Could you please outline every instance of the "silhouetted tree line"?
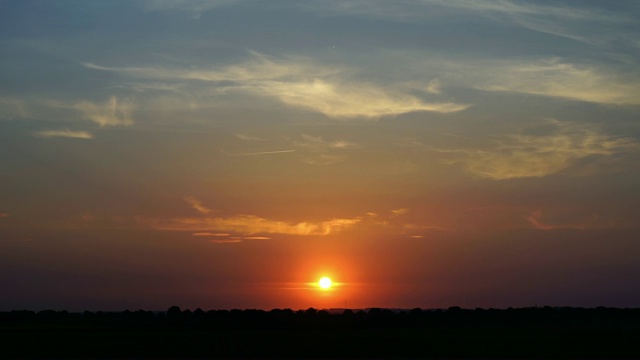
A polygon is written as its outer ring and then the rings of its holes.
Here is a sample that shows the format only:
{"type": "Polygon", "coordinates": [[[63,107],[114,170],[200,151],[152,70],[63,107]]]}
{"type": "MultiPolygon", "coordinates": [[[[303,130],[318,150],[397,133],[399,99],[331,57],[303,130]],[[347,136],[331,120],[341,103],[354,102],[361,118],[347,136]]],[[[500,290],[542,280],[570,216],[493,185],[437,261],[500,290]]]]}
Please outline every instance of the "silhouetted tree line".
{"type": "Polygon", "coordinates": [[[306,310],[276,309],[268,311],[252,309],[242,310],[181,310],[178,306],[173,306],[165,312],[139,311],[107,312],[93,312],[73,313],[66,311],[47,310],[36,312],[24,310],[20,311],[0,312],[0,322],[6,326],[12,323],[28,323],[32,327],[53,325],[74,327],[101,328],[127,327],[136,328],[170,328],[232,330],[246,330],[250,329],[265,330],[324,329],[338,328],[357,329],[392,328],[527,328],[552,327],[556,329],[575,330],[595,327],[599,329],[627,329],[640,330],[640,309],[626,309],[602,307],[594,308],[554,307],[543,307],[496,309],[465,309],[458,307],[451,307],[447,309],[425,310],[418,308],[410,310],[395,310],[376,308],[355,311],[347,309],[340,313],[310,308],[306,310]]]}
{"type": "Polygon", "coordinates": [[[96,358],[119,357],[323,357],[393,357],[617,357],[640,358],[640,309],[551,307],[508,309],[466,309],[455,307],[439,310],[416,309],[401,311],[376,308],[341,312],[312,309],[294,311],[290,309],[258,310],[184,310],[174,306],[163,312],[139,311],[108,312],[26,311],[0,312],[0,358],[31,357],[96,358]]]}

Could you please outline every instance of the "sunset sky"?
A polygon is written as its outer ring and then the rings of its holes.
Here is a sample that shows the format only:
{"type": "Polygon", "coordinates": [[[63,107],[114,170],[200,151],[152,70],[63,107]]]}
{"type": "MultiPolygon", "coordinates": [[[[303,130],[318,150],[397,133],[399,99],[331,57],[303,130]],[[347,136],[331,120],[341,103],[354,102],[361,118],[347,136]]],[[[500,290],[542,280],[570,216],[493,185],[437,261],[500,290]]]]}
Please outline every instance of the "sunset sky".
{"type": "Polygon", "coordinates": [[[29,309],[105,310],[187,308],[293,308],[382,307],[405,308],[564,306],[640,307],[640,1],[327,0],[105,1],[0,0],[0,310],[29,309]],[[335,285],[325,290],[316,285],[321,276],[330,276],[335,285]]]}

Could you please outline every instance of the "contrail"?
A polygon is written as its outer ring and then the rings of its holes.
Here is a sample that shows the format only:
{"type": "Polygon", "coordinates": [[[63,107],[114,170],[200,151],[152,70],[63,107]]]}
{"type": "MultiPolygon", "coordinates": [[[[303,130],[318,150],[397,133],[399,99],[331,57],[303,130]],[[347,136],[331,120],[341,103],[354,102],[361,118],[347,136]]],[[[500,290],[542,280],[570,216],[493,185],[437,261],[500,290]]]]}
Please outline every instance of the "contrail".
{"type": "Polygon", "coordinates": [[[224,152],[229,156],[244,156],[261,155],[270,154],[289,153],[297,151],[295,150],[280,150],[278,151],[273,151],[259,152],[247,153],[231,154],[224,152]]]}

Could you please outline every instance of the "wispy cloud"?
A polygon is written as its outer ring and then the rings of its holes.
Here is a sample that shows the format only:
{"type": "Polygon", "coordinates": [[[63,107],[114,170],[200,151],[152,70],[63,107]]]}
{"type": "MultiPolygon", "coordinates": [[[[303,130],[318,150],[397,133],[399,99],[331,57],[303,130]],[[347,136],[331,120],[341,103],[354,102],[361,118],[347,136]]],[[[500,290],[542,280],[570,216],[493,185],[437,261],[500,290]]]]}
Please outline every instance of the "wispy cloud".
{"type": "Polygon", "coordinates": [[[67,138],[84,139],[92,139],[94,136],[90,133],[86,131],[75,131],[66,129],[64,130],[46,130],[33,133],[34,136],[44,138],[63,137],[67,138]]]}
{"type": "MultiPolygon", "coordinates": [[[[611,26],[634,22],[633,18],[624,13],[612,12],[605,8],[592,7],[592,4],[584,4],[565,6],[561,4],[506,0],[396,0],[392,1],[380,0],[341,0],[337,1],[315,0],[296,2],[298,8],[326,16],[352,16],[402,22],[418,22],[427,21],[434,17],[458,13],[485,17],[493,21],[508,22],[531,30],[580,41],[591,44],[600,43],[611,37],[610,33],[611,26]],[[594,23],[608,25],[603,27],[593,26],[594,23]]],[[[173,11],[187,14],[194,18],[200,18],[203,13],[225,7],[243,3],[237,0],[149,0],[144,3],[144,9],[148,11],[173,11]]],[[[275,11],[280,4],[269,4],[275,11]]]]}
{"type": "Polygon", "coordinates": [[[477,76],[473,76],[477,82],[476,88],[489,91],[531,94],[605,104],[620,105],[640,105],[640,79],[610,72],[593,66],[569,63],[557,58],[535,61],[509,62],[499,61],[494,64],[476,68],[473,72],[477,76]]]}
{"type": "Polygon", "coordinates": [[[457,1],[435,0],[428,0],[432,3],[478,14],[487,16],[493,19],[507,21],[527,29],[595,45],[606,45],[606,41],[626,36],[623,25],[636,23],[634,18],[627,13],[617,12],[612,12],[608,9],[603,7],[595,7],[591,4],[583,3],[572,3],[570,7],[557,3],[543,4],[524,1],[511,1],[507,0],[493,1],[461,0],[457,1]]]}
{"type": "Polygon", "coordinates": [[[307,222],[291,223],[283,221],[271,220],[253,215],[236,215],[229,217],[211,217],[189,218],[180,218],[164,220],[160,219],[140,219],[141,222],[156,229],[163,230],[186,231],[198,232],[207,230],[228,231],[247,235],[264,233],[296,235],[328,235],[349,228],[360,222],[362,218],[343,219],[337,218],[319,222],[307,222]]]}
{"type": "Polygon", "coordinates": [[[525,218],[532,226],[538,229],[545,230],[568,229],[585,230],[589,226],[585,224],[573,224],[569,223],[561,224],[552,224],[543,222],[542,217],[542,211],[538,210],[529,214],[525,218]]]}
{"type": "Polygon", "coordinates": [[[626,16],[615,15],[607,14],[604,9],[575,6],[567,7],[557,4],[551,4],[533,3],[526,1],[502,0],[422,0],[422,4],[430,4],[462,9],[472,11],[490,13],[499,13],[513,15],[520,15],[543,16],[561,19],[572,19],[590,21],[609,21],[613,22],[626,19],[626,16]]]}
{"type": "Polygon", "coordinates": [[[418,83],[412,82],[406,85],[418,89],[420,83],[429,83],[428,76],[438,74],[438,88],[443,86],[473,89],[491,92],[496,92],[535,95],[562,100],[579,101],[606,105],[629,106],[640,106],[640,75],[634,67],[614,62],[581,62],[558,57],[510,58],[480,58],[468,59],[424,54],[420,52],[401,55],[388,52],[380,56],[389,56],[390,60],[401,64],[409,74],[413,74],[416,79],[424,79],[418,83]]]}
{"type": "Polygon", "coordinates": [[[231,156],[248,156],[261,155],[278,154],[296,152],[296,150],[294,149],[289,149],[287,150],[283,150],[267,151],[257,152],[237,153],[227,153],[225,152],[226,155],[231,156]]]}
{"type": "Polygon", "coordinates": [[[199,200],[192,196],[188,196],[183,199],[194,209],[198,212],[203,214],[207,214],[212,212],[212,210],[204,206],[199,200]]]}
{"type": "Polygon", "coordinates": [[[4,217],[8,217],[9,215],[9,213],[4,212],[0,212],[0,218],[4,217]]]}
{"type": "MultiPolygon", "coordinates": [[[[423,22],[433,18],[458,14],[484,17],[493,22],[505,22],[531,30],[592,44],[604,44],[607,39],[612,39],[612,28],[620,28],[625,24],[635,24],[635,19],[627,14],[618,12],[612,12],[608,9],[585,3],[571,3],[571,7],[556,3],[546,3],[525,1],[499,0],[399,0],[392,1],[378,0],[359,0],[327,1],[317,0],[300,2],[298,7],[327,16],[355,16],[401,22],[423,22]],[[600,23],[604,26],[593,26],[600,23]]],[[[621,31],[613,36],[626,35],[621,31]]]]}
{"type": "Polygon", "coordinates": [[[213,240],[209,240],[209,242],[217,244],[221,244],[238,243],[242,243],[243,241],[239,239],[225,239],[217,240],[219,239],[215,239],[213,240]]]}
{"type": "Polygon", "coordinates": [[[12,119],[29,118],[31,115],[27,108],[26,102],[20,99],[14,98],[0,98],[0,119],[12,119]]]}
{"type": "Polygon", "coordinates": [[[344,218],[332,218],[322,221],[297,221],[276,220],[254,215],[240,214],[225,216],[211,216],[211,214],[202,214],[202,216],[192,217],[159,218],[139,217],[135,218],[137,225],[165,231],[180,231],[189,232],[191,236],[198,237],[208,240],[239,240],[243,241],[256,240],[271,240],[271,234],[302,236],[323,236],[334,235],[348,230],[355,231],[366,228],[391,234],[418,235],[430,231],[437,231],[452,230],[432,223],[415,223],[419,214],[411,217],[410,221],[404,217],[411,212],[407,207],[383,211],[384,215],[372,212],[367,212],[360,216],[344,218]]]}
{"type": "Polygon", "coordinates": [[[597,209],[580,209],[571,208],[567,209],[551,209],[550,211],[534,210],[525,215],[524,218],[531,227],[541,230],[578,230],[601,229],[619,229],[633,227],[637,227],[637,220],[633,217],[621,216],[617,216],[610,214],[604,215],[597,213],[597,209]]]}
{"type": "Polygon", "coordinates": [[[116,96],[112,96],[105,104],[97,104],[92,102],[86,101],[79,102],[75,104],[74,108],[82,112],[85,118],[98,124],[102,127],[107,126],[128,126],[133,125],[134,122],[132,117],[133,105],[132,103],[124,101],[119,101],[116,96]]]}
{"type": "Polygon", "coordinates": [[[435,15],[424,10],[433,9],[435,14],[439,16],[438,8],[450,8],[462,11],[489,14],[503,14],[513,16],[543,16],[566,19],[613,21],[620,20],[620,16],[603,13],[602,9],[597,9],[586,7],[563,7],[562,5],[535,3],[525,1],[503,0],[399,0],[392,1],[380,0],[350,0],[334,1],[312,0],[300,4],[301,7],[320,12],[326,15],[345,15],[369,17],[400,21],[420,21],[435,15]]]}
{"type": "Polygon", "coordinates": [[[271,82],[262,84],[259,88],[254,89],[258,92],[275,97],[287,104],[311,109],[334,118],[355,118],[359,117],[372,119],[387,116],[391,116],[420,111],[444,113],[458,112],[467,109],[470,105],[451,102],[445,102],[429,103],[409,94],[403,93],[396,89],[390,91],[374,84],[361,82],[342,82],[318,79],[308,81],[290,82],[271,82]]]}
{"type": "Polygon", "coordinates": [[[496,141],[497,146],[492,149],[455,149],[451,150],[435,149],[437,151],[450,154],[454,157],[443,162],[448,163],[462,163],[469,172],[475,176],[497,180],[531,177],[541,177],[556,173],[572,166],[579,160],[594,156],[605,157],[624,152],[638,151],[640,147],[638,142],[630,138],[623,138],[610,136],[600,133],[597,129],[572,123],[548,120],[549,124],[553,125],[554,129],[550,134],[537,136],[518,134],[503,136],[496,141]]]}
{"type": "Polygon", "coordinates": [[[301,140],[293,142],[297,146],[313,152],[323,152],[330,149],[346,149],[359,147],[356,144],[345,140],[339,140],[329,141],[319,136],[314,136],[306,134],[301,134],[301,140]]]}
{"type": "Polygon", "coordinates": [[[319,136],[314,136],[306,134],[302,134],[300,139],[293,142],[294,146],[298,147],[303,152],[302,159],[303,162],[314,165],[329,165],[345,161],[347,157],[344,151],[350,149],[354,149],[360,146],[350,141],[342,140],[335,140],[331,141],[319,136]]]}
{"type": "Polygon", "coordinates": [[[209,242],[221,244],[228,243],[239,243],[245,240],[268,240],[272,238],[264,236],[232,236],[228,233],[218,233],[202,232],[192,233],[192,236],[205,237],[209,242]],[[215,239],[208,239],[212,237],[215,239]]]}
{"type": "Polygon", "coordinates": [[[294,81],[301,78],[314,78],[325,77],[338,74],[345,71],[345,67],[331,66],[319,64],[308,58],[297,56],[290,56],[275,58],[253,51],[249,51],[249,57],[242,62],[224,66],[213,66],[206,68],[154,67],[149,66],[127,67],[109,67],[86,62],[80,64],[91,69],[119,73],[141,78],[177,80],[194,80],[206,82],[235,82],[229,86],[256,85],[266,81],[294,81]]]}
{"type": "Polygon", "coordinates": [[[407,214],[410,212],[410,209],[405,208],[401,208],[399,209],[391,210],[391,213],[392,217],[395,217],[407,214]]]}
{"type": "Polygon", "coordinates": [[[442,94],[441,85],[442,87],[441,82],[437,79],[431,79],[424,88],[425,92],[432,94],[442,94]]]}
{"type": "MultiPolygon", "coordinates": [[[[299,138],[293,139],[287,139],[295,149],[249,152],[230,153],[226,151],[220,150],[228,156],[249,156],[293,153],[295,152],[299,154],[299,159],[306,163],[314,165],[326,165],[338,163],[346,160],[347,158],[345,151],[351,149],[355,149],[361,147],[357,144],[346,140],[327,140],[320,136],[314,136],[307,134],[301,134],[299,138]]],[[[244,135],[240,140],[247,141],[267,141],[262,139],[256,140],[252,137],[244,138],[244,135]]]]}
{"type": "Polygon", "coordinates": [[[250,59],[237,64],[206,69],[193,69],[146,67],[132,67],[114,68],[88,63],[82,63],[86,67],[97,70],[114,72],[126,75],[151,79],[196,80],[209,83],[221,93],[238,92],[259,96],[271,97],[291,106],[308,109],[333,118],[362,118],[373,119],[421,111],[444,113],[458,112],[467,109],[470,105],[457,103],[450,101],[428,102],[412,94],[399,84],[388,84],[382,85],[354,79],[354,70],[346,67],[323,64],[308,58],[291,56],[279,58],[274,58],[255,52],[250,52],[250,59]]]}

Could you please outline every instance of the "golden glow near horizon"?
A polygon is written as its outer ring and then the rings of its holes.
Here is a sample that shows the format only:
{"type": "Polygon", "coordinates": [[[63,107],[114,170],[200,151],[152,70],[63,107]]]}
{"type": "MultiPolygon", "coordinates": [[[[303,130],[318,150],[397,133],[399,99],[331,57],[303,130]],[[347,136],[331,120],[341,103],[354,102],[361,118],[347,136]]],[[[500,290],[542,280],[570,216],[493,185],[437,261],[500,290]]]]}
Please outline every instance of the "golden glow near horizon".
{"type": "Polygon", "coordinates": [[[326,277],[323,277],[319,280],[318,284],[320,288],[325,289],[329,289],[332,285],[332,281],[330,278],[326,277]]]}

